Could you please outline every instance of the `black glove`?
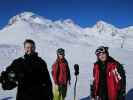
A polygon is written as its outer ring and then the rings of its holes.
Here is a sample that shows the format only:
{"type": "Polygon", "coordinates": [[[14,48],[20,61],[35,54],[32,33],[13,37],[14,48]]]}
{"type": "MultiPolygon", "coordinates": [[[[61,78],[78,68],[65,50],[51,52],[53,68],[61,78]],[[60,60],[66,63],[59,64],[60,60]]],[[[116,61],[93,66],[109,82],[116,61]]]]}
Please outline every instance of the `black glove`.
{"type": "Polygon", "coordinates": [[[10,73],[8,73],[5,71],[4,70],[1,74],[1,76],[0,80],[2,84],[2,88],[5,90],[10,90],[16,87],[17,85],[15,81],[13,79],[12,74],[10,77],[10,73]]]}
{"type": "Polygon", "coordinates": [[[75,76],[79,75],[79,66],[80,65],[76,64],[74,65],[75,75],[75,76]]]}

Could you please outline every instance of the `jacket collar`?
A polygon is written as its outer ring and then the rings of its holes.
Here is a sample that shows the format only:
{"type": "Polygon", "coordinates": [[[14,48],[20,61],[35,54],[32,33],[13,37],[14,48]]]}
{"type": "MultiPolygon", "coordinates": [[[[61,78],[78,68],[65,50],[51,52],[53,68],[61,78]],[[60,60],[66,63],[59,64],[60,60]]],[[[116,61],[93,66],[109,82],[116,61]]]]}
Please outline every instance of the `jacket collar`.
{"type": "Polygon", "coordinates": [[[26,59],[32,59],[38,57],[38,53],[34,52],[36,53],[30,54],[25,54],[24,57],[26,59]]]}

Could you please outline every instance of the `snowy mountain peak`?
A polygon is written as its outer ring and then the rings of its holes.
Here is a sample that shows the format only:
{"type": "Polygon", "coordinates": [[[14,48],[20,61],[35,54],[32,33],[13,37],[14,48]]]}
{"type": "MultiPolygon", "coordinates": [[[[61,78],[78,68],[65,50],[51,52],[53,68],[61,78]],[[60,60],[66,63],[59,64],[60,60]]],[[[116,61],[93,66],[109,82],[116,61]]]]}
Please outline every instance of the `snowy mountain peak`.
{"type": "Polygon", "coordinates": [[[24,12],[22,13],[21,13],[17,15],[12,17],[9,21],[8,25],[11,25],[17,22],[18,21],[23,20],[27,20],[31,17],[36,16],[34,13],[30,12],[24,12]]]}
{"type": "Polygon", "coordinates": [[[100,20],[96,22],[96,24],[107,25],[108,23],[102,20],[100,20]]]}
{"type": "Polygon", "coordinates": [[[21,24],[23,22],[35,24],[45,24],[53,22],[52,21],[43,17],[40,16],[34,13],[30,12],[24,12],[22,13],[21,13],[17,15],[12,17],[9,21],[7,26],[5,27],[8,27],[14,25],[16,23],[21,21],[21,24]]]}
{"type": "Polygon", "coordinates": [[[38,16],[34,13],[30,12],[24,12],[17,15],[21,18],[23,18],[27,19],[33,16],[38,16]]]}
{"type": "Polygon", "coordinates": [[[94,30],[96,30],[100,33],[106,33],[104,34],[108,33],[112,33],[117,32],[115,31],[119,28],[117,28],[111,24],[107,23],[103,21],[99,21],[93,26],[94,30]]]}
{"type": "Polygon", "coordinates": [[[65,24],[74,24],[74,21],[71,19],[67,19],[63,21],[65,24]]]}
{"type": "Polygon", "coordinates": [[[95,26],[96,27],[99,29],[104,28],[114,28],[114,26],[104,21],[98,21],[95,26]]]}

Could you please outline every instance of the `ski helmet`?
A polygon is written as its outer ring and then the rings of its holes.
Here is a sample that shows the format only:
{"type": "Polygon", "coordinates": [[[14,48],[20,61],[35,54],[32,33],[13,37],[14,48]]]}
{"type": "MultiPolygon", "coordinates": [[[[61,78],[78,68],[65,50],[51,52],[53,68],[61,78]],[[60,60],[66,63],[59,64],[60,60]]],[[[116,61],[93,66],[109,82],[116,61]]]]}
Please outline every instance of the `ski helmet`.
{"type": "Polygon", "coordinates": [[[97,48],[95,52],[96,56],[97,55],[101,53],[107,53],[109,55],[108,49],[110,48],[103,46],[101,46],[97,48]]]}
{"type": "Polygon", "coordinates": [[[57,55],[65,55],[65,50],[63,48],[59,48],[57,51],[57,55]]]}

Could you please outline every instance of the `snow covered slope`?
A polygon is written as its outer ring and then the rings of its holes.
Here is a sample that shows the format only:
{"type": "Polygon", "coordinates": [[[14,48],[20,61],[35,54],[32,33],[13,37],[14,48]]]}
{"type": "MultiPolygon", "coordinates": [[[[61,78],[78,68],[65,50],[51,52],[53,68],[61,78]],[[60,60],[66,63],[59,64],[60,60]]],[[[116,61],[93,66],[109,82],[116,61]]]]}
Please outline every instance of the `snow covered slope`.
{"type": "MultiPolygon", "coordinates": [[[[77,86],[77,100],[78,100],[89,95],[90,91],[89,90],[89,86],[91,82],[92,78],[92,70],[93,66],[92,66],[96,59],[94,52],[98,45],[106,45],[110,47],[110,51],[111,55],[117,59],[123,64],[125,65],[126,73],[127,71],[127,92],[131,89],[133,88],[132,84],[133,82],[133,76],[132,71],[133,61],[133,26],[121,29],[117,28],[114,26],[103,21],[98,21],[94,26],[90,27],[83,28],[76,24],[70,19],[53,21],[45,18],[43,17],[30,12],[25,12],[20,14],[19,14],[10,19],[8,24],[4,28],[0,30],[0,72],[6,68],[12,61],[14,59],[23,54],[22,44],[25,39],[29,38],[34,39],[37,45],[37,50],[42,58],[45,59],[48,65],[49,71],[51,71],[51,66],[54,61],[56,58],[56,49],[60,47],[61,47],[65,48],[66,52],[66,57],[68,60],[70,66],[72,78],[72,83],[68,91],[67,100],[73,100],[73,91],[74,81],[75,79],[74,74],[73,65],[77,63],[80,65],[80,74],[77,86]]],[[[5,97],[13,97],[12,100],[15,100],[16,90],[17,89],[10,91],[2,91],[2,89],[0,89],[0,100],[5,97]]]]}
{"type": "Polygon", "coordinates": [[[39,41],[47,43],[54,45],[56,45],[64,43],[76,45],[98,45],[102,44],[112,46],[110,47],[115,47],[119,48],[122,47],[129,48],[133,48],[133,46],[131,42],[133,42],[133,36],[132,31],[133,33],[133,28],[132,26],[125,28],[121,29],[117,28],[114,26],[103,21],[98,21],[93,27],[89,27],[83,28],[76,24],[70,19],[53,21],[40,16],[30,12],[23,12],[25,13],[21,13],[15,16],[10,19],[8,25],[1,30],[0,31],[0,44],[6,43],[15,44],[19,44],[23,42],[25,38],[31,38],[37,40],[39,43],[39,41]]]}

